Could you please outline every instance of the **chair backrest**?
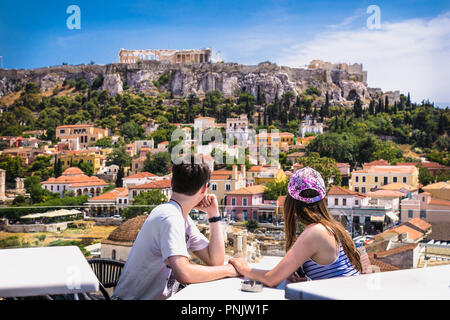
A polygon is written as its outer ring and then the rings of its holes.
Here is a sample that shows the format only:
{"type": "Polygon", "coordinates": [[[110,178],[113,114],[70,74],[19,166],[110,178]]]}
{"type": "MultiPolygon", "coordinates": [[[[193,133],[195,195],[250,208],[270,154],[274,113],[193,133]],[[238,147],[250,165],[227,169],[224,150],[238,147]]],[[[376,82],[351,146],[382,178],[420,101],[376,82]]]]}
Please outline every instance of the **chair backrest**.
{"type": "Polygon", "coordinates": [[[93,258],[88,260],[89,263],[97,277],[100,282],[106,288],[110,288],[116,286],[125,263],[121,261],[109,259],[101,258],[93,258]]]}

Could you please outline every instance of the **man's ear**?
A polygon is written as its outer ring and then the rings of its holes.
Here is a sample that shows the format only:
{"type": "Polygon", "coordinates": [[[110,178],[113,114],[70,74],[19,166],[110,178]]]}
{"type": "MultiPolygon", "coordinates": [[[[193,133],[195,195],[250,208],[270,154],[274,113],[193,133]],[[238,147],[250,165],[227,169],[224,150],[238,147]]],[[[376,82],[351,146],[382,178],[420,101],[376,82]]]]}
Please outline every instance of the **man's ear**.
{"type": "Polygon", "coordinates": [[[205,194],[206,194],[208,186],[207,188],[207,184],[205,184],[205,186],[204,184],[200,190],[200,193],[205,194]]]}

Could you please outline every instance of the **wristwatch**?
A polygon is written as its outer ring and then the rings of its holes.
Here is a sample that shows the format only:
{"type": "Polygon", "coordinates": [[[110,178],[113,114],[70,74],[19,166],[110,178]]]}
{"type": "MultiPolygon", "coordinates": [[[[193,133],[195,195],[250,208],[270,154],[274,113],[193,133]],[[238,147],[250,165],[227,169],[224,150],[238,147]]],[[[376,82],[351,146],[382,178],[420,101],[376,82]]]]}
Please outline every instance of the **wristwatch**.
{"type": "Polygon", "coordinates": [[[221,221],[222,220],[220,216],[214,216],[216,217],[209,218],[208,221],[209,223],[213,223],[219,221],[221,221]]]}

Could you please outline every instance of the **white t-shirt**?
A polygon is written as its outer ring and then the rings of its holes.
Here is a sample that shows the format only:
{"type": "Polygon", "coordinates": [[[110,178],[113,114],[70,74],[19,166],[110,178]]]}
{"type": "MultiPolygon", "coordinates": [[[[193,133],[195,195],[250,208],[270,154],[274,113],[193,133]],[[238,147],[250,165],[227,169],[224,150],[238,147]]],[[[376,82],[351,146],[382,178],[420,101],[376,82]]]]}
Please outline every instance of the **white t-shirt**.
{"type": "Polygon", "coordinates": [[[131,249],[126,263],[114,292],[113,296],[126,300],[135,300],[166,299],[176,292],[178,285],[168,264],[169,256],[181,255],[190,258],[188,249],[194,252],[207,247],[209,243],[208,239],[199,231],[190,217],[183,218],[180,206],[174,200],[158,206],[153,210],[143,225],[131,249]]]}

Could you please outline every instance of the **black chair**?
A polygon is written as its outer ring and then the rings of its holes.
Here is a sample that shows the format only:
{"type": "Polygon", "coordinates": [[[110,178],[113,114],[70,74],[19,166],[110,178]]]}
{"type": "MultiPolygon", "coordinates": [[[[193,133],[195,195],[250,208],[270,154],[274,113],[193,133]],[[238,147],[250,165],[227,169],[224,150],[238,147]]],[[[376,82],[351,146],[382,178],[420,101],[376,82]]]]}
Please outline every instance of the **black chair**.
{"type": "MultiPolygon", "coordinates": [[[[99,281],[99,288],[103,296],[107,300],[111,300],[110,296],[106,290],[106,288],[111,288],[116,286],[122,271],[125,264],[124,262],[116,260],[101,258],[93,258],[87,260],[96,275],[99,281]]],[[[89,294],[92,299],[98,299],[95,295],[89,294]]]]}

